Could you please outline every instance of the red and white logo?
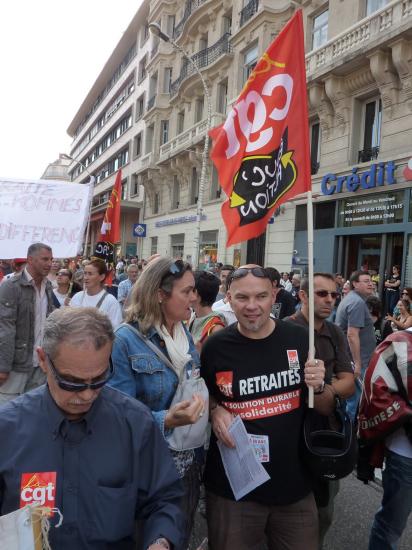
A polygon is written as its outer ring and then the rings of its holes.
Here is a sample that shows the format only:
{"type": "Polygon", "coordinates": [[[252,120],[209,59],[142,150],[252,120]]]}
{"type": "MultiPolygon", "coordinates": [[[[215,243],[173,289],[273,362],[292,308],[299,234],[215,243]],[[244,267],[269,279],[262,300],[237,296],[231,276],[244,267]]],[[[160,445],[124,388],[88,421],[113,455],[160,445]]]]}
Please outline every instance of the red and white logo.
{"type": "Polygon", "coordinates": [[[287,350],[287,354],[289,367],[291,369],[299,369],[300,367],[299,361],[298,354],[297,350],[287,350]]]}
{"type": "Polygon", "coordinates": [[[44,507],[53,508],[55,507],[56,488],[56,472],[40,472],[38,473],[23,473],[21,477],[20,500],[20,508],[22,508],[28,504],[36,503],[44,507]]]}
{"type": "Polygon", "coordinates": [[[224,371],[216,373],[216,383],[221,393],[227,397],[233,398],[232,384],[233,384],[233,371],[224,371]]]}

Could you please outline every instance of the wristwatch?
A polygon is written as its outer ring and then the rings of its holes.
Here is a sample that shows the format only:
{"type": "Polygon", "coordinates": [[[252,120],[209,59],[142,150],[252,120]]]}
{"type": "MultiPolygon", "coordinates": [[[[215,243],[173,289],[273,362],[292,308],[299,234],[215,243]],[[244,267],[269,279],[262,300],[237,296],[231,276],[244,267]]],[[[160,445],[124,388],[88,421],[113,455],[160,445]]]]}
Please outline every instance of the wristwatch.
{"type": "Polygon", "coordinates": [[[154,545],[156,544],[161,546],[168,550],[171,550],[171,547],[168,541],[164,538],[159,538],[150,544],[149,548],[154,545]]]}

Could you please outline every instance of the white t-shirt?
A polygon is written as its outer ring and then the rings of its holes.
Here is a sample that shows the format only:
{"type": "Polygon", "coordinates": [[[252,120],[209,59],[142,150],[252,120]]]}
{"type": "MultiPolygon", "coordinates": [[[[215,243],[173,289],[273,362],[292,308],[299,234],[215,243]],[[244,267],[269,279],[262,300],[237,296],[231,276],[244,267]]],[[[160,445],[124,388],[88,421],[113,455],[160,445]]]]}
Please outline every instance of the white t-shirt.
{"type": "Polygon", "coordinates": [[[61,307],[64,307],[64,302],[67,296],[67,294],[63,294],[59,293],[57,289],[53,289],[54,294],[58,301],[61,307]]]}
{"type": "MultiPolygon", "coordinates": [[[[110,294],[108,292],[99,308],[99,310],[108,316],[112,323],[113,329],[115,329],[123,322],[121,307],[117,300],[110,294]]],[[[97,294],[92,296],[88,295],[86,291],[81,291],[75,294],[71,300],[70,305],[74,307],[96,307],[103,294],[108,291],[104,289],[97,294]]]]}
{"type": "Polygon", "coordinates": [[[238,321],[233,311],[229,302],[225,303],[224,299],[223,299],[216,302],[212,305],[212,311],[220,313],[225,317],[226,323],[228,326],[238,321]]]}

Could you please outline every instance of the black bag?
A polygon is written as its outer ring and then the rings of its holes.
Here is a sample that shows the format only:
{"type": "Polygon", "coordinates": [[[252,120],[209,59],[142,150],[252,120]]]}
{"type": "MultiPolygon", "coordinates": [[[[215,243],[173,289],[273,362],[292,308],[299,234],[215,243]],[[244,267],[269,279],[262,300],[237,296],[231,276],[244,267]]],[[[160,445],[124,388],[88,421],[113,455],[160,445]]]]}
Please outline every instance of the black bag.
{"type": "Polygon", "coordinates": [[[307,409],[303,426],[303,463],[315,479],[332,480],[340,479],[350,474],[356,465],[357,457],[357,440],[353,422],[346,412],[344,404],[336,396],[336,404],[334,412],[329,416],[323,416],[313,409],[307,409]]]}

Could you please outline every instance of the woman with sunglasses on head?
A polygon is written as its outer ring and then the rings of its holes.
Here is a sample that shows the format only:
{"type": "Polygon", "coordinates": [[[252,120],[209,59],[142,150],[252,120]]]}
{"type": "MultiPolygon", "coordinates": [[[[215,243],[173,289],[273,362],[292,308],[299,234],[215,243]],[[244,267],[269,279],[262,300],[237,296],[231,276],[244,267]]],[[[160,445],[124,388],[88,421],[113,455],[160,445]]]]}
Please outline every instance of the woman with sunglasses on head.
{"type": "Polygon", "coordinates": [[[174,402],[175,395],[179,392],[183,381],[200,380],[199,368],[200,360],[192,339],[183,322],[190,320],[191,306],[195,298],[194,290],[195,284],[191,266],[183,261],[160,257],[149,263],[140,276],[133,288],[129,305],[125,313],[125,322],[116,332],[112,355],[115,373],[110,385],[146,404],[150,409],[170,448],[184,487],[182,505],[185,521],[180,549],[187,549],[199,496],[201,465],[203,461],[203,447],[206,437],[208,406],[207,389],[201,394],[193,393],[182,401],[174,402]],[[176,441],[185,426],[189,426],[200,434],[201,443],[187,440],[187,444],[177,449],[176,441]]]}
{"type": "Polygon", "coordinates": [[[70,305],[74,307],[95,307],[108,316],[112,323],[114,329],[122,323],[122,314],[121,307],[115,297],[108,293],[104,286],[104,282],[108,271],[105,262],[100,259],[96,258],[86,263],[84,270],[84,290],[75,294],[71,300],[70,305]]]}
{"type": "Polygon", "coordinates": [[[73,282],[73,274],[69,269],[65,268],[60,268],[57,274],[57,288],[53,289],[54,298],[53,298],[56,308],[67,306],[69,305],[71,299],[77,292],[81,291],[81,287],[77,283],[73,282]]]}

